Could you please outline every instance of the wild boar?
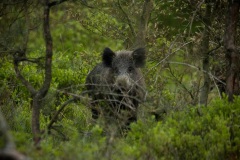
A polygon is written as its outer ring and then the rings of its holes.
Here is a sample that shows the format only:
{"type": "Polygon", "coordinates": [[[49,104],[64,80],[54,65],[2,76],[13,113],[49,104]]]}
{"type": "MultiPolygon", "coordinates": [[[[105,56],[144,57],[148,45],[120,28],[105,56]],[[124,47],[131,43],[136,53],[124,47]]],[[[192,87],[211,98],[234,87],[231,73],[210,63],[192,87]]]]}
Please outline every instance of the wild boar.
{"type": "Polygon", "coordinates": [[[89,92],[89,95],[92,99],[92,115],[94,119],[98,118],[100,113],[103,113],[104,116],[109,116],[113,118],[113,119],[117,119],[128,125],[137,119],[137,110],[138,106],[145,98],[145,84],[143,75],[140,69],[145,66],[146,53],[144,48],[140,48],[133,51],[121,51],[113,52],[110,48],[105,48],[102,54],[102,62],[96,65],[94,69],[89,73],[86,79],[86,87],[89,92]]]}

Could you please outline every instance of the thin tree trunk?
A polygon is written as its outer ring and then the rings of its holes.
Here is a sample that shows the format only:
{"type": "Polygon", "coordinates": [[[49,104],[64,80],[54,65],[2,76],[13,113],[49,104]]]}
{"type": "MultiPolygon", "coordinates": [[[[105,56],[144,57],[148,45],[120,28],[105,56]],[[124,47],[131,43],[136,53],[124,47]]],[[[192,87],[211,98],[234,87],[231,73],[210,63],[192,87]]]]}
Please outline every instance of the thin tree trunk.
{"type": "MultiPolygon", "coordinates": [[[[39,90],[35,89],[31,83],[22,75],[20,70],[19,69],[19,63],[22,61],[28,60],[26,56],[25,55],[26,49],[27,51],[28,33],[30,32],[26,32],[27,34],[25,40],[24,47],[23,45],[23,50],[18,50],[14,52],[14,67],[16,74],[17,77],[28,90],[31,94],[32,100],[32,127],[33,139],[35,146],[35,147],[40,148],[41,135],[40,120],[41,103],[43,99],[46,95],[50,87],[51,82],[52,78],[52,58],[53,54],[52,49],[53,47],[49,21],[50,8],[66,1],[67,0],[62,0],[49,2],[49,0],[44,0],[43,3],[44,12],[43,13],[43,30],[46,50],[45,55],[45,65],[44,70],[45,72],[44,77],[44,81],[41,88],[39,90]],[[20,55],[24,55],[24,59],[22,56],[20,55]]],[[[29,17],[28,19],[27,4],[26,7],[26,12],[25,10],[26,16],[26,28],[29,29],[28,22],[29,17]]],[[[24,2],[27,3],[27,1],[24,2]]]]}
{"type": "Polygon", "coordinates": [[[128,39],[124,42],[125,48],[127,48],[131,50],[134,50],[141,47],[145,47],[146,45],[146,40],[148,24],[153,8],[153,0],[145,0],[143,5],[141,15],[138,17],[136,17],[137,22],[138,26],[134,28],[133,24],[130,18],[129,17],[127,11],[126,13],[120,2],[120,0],[118,0],[118,6],[119,8],[122,12],[124,17],[126,18],[128,26],[129,26],[130,30],[128,39]]]}
{"type": "Polygon", "coordinates": [[[200,52],[202,53],[202,67],[204,72],[203,73],[204,79],[204,83],[201,89],[200,94],[200,104],[201,104],[206,106],[207,104],[209,91],[210,85],[210,78],[208,73],[209,71],[209,41],[211,22],[211,18],[212,12],[211,10],[212,8],[210,3],[206,3],[206,7],[205,16],[203,21],[205,26],[204,30],[203,35],[202,41],[201,48],[200,52]]]}
{"type": "Polygon", "coordinates": [[[146,45],[146,37],[148,24],[151,14],[151,13],[153,9],[153,0],[145,0],[143,7],[142,14],[140,17],[139,22],[138,29],[136,35],[135,40],[132,47],[131,48],[131,49],[135,49],[141,47],[145,47],[146,45]]]}
{"type": "Polygon", "coordinates": [[[38,92],[34,95],[32,103],[32,129],[34,141],[36,147],[39,147],[39,143],[41,139],[40,121],[40,117],[41,101],[44,98],[48,91],[50,87],[52,76],[52,58],[53,54],[52,49],[52,39],[50,31],[49,19],[50,9],[49,0],[45,0],[44,5],[43,25],[44,38],[45,42],[46,49],[45,66],[45,78],[42,87],[38,92]]]}
{"type": "Polygon", "coordinates": [[[38,96],[36,96],[40,94],[38,93],[33,97],[32,104],[32,126],[33,140],[36,147],[38,148],[40,147],[40,143],[39,145],[41,139],[40,122],[40,108],[41,106],[40,101],[40,97],[38,96]]]}
{"type": "Polygon", "coordinates": [[[224,43],[226,51],[226,59],[228,63],[227,69],[226,86],[226,92],[228,96],[228,100],[232,103],[233,99],[234,94],[239,94],[239,70],[239,59],[240,61],[239,54],[237,48],[235,44],[237,32],[237,25],[239,12],[239,8],[240,4],[239,0],[237,1],[229,0],[229,4],[228,13],[226,24],[226,29],[224,37],[224,43]]]}

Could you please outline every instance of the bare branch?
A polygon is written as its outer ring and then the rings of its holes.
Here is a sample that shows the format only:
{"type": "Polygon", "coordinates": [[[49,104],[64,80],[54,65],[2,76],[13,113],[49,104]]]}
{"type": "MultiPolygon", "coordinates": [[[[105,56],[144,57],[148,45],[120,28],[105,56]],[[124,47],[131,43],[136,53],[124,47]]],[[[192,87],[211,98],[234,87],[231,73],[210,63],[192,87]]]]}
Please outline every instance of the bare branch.
{"type": "Polygon", "coordinates": [[[39,61],[45,57],[33,58],[29,58],[21,57],[17,57],[13,60],[17,63],[18,62],[23,62],[24,61],[33,63],[37,63],[37,64],[41,62],[39,61]]]}
{"type": "Polygon", "coordinates": [[[26,29],[27,31],[24,37],[23,49],[21,50],[15,51],[11,51],[13,52],[14,62],[14,69],[17,77],[29,91],[32,95],[35,95],[37,92],[34,88],[23,76],[20,71],[18,67],[19,67],[20,58],[21,59],[25,59],[26,57],[26,53],[27,47],[29,36],[29,29],[28,31],[29,24],[29,20],[28,9],[26,5],[27,5],[25,2],[23,6],[24,10],[24,14],[26,22],[26,29]]]}
{"type": "Polygon", "coordinates": [[[30,92],[33,96],[34,95],[36,94],[36,90],[34,88],[22,75],[19,70],[17,65],[14,65],[14,68],[17,76],[24,85],[30,92]]]}
{"type": "Polygon", "coordinates": [[[170,73],[174,78],[177,82],[177,83],[181,85],[183,89],[187,91],[187,92],[190,96],[192,100],[194,100],[194,96],[191,91],[189,91],[185,85],[176,77],[172,70],[170,66],[169,65],[169,69],[170,73]]]}
{"type": "Polygon", "coordinates": [[[226,85],[226,83],[222,81],[217,77],[211,73],[204,70],[201,70],[200,68],[190,64],[181,62],[169,62],[167,63],[174,64],[185,65],[198,70],[200,71],[200,70],[205,73],[209,74],[209,76],[210,76],[216,80],[224,85],[226,85]]]}
{"type": "Polygon", "coordinates": [[[127,20],[127,22],[130,28],[131,32],[134,37],[136,37],[136,34],[134,28],[130,19],[127,13],[125,12],[120,3],[120,0],[118,0],[118,6],[119,8],[122,12],[126,18],[127,20]]]}
{"type": "Polygon", "coordinates": [[[55,122],[57,121],[58,116],[64,109],[67,105],[75,101],[77,99],[73,98],[71,99],[67,100],[69,101],[64,102],[60,108],[55,114],[48,125],[47,129],[50,130],[55,122]]]}
{"type": "MultiPolygon", "coordinates": [[[[190,36],[192,28],[192,25],[195,17],[198,11],[205,1],[206,0],[203,0],[199,2],[197,6],[197,9],[195,10],[191,19],[189,32],[188,35],[189,36],[190,36]]],[[[190,6],[191,6],[191,5],[190,4],[190,6]]]]}
{"type": "Polygon", "coordinates": [[[152,70],[158,66],[162,63],[166,61],[170,56],[174,54],[182,48],[187,45],[193,42],[191,41],[184,43],[182,46],[178,47],[175,51],[171,52],[169,50],[169,54],[163,59],[155,65],[148,70],[147,70],[146,74],[147,74],[152,70]]]}
{"type": "Polygon", "coordinates": [[[22,83],[29,91],[32,95],[35,95],[37,92],[34,88],[23,76],[20,71],[18,67],[18,63],[16,60],[14,63],[14,69],[17,77],[22,83]]]}

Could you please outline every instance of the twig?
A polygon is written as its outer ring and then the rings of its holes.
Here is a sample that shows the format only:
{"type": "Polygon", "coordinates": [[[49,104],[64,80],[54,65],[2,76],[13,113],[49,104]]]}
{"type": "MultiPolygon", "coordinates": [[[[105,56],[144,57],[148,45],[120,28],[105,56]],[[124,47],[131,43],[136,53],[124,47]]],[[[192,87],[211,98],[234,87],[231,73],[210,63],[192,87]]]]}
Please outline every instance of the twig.
{"type": "Polygon", "coordinates": [[[200,2],[199,3],[196,10],[195,10],[191,19],[189,32],[188,35],[189,37],[192,29],[192,26],[194,18],[196,15],[198,11],[198,10],[205,1],[206,0],[203,0],[200,2]]]}
{"type": "Polygon", "coordinates": [[[200,68],[190,64],[182,62],[169,62],[167,63],[174,64],[185,65],[198,70],[200,71],[200,70],[205,73],[207,73],[207,74],[215,79],[221,83],[225,85],[227,84],[225,83],[219,79],[219,78],[215,76],[211,73],[204,70],[201,70],[200,68]]]}
{"type": "Polygon", "coordinates": [[[130,28],[131,32],[134,37],[136,37],[136,34],[134,29],[132,25],[132,23],[127,13],[125,12],[120,3],[120,0],[118,0],[118,4],[119,8],[122,12],[126,18],[127,20],[127,22],[130,28]]]}
{"type": "Polygon", "coordinates": [[[192,93],[190,93],[192,92],[188,90],[186,86],[182,84],[182,82],[178,80],[178,79],[174,74],[170,66],[169,65],[170,74],[176,79],[177,83],[179,83],[183,88],[183,89],[187,91],[187,92],[190,96],[193,101],[194,99],[194,97],[192,93]]]}
{"type": "Polygon", "coordinates": [[[48,128],[49,131],[51,129],[53,125],[57,120],[59,114],[63,111],[66,106],[72,102],[73,102],[77,99],[73,98],[71,99],[67,100],[69,101],[64,102],[60,108],[55,114],[48,125],[47,129],[48,128]]]}
{"type": "Polygon", "coordinates": [[[15,61],[14,64],[14,69],[17,77],[22,83],[29,91],[32,95],[35,95],[37,92],[33,86],[24,78],[19,69],[18,66],[18,62],[16,63],[15,61]]]}
{"type": "Polygon", "coordinates": [[[192,43],[192,41],[188,41],[190,42],[185,43],[181,46],[176,49],[175,51],[171,52],[163,59],[155,65],[149,69],[146,73],[147,74],[156,67],[162,63],[166,60],[172,55],[178,51],[183,47],[191,43],[192,43]]]}

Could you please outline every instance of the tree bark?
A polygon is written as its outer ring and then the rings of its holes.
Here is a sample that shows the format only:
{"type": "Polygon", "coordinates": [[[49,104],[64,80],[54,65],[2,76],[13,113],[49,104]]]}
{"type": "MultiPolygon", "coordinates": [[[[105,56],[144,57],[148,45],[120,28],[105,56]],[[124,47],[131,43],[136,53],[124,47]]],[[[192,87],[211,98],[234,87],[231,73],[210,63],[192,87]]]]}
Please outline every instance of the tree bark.
{"type": "Polygon", "coordinates": [[[153,0],[145,0],[143,7],[141,16],[140,16],[138,28],[136,35],[135,40],[132,47],[129,47],[134,50],[135,49],[141,47],[145,47],[146,45],[146,37],[148,24],[151,14],[151,13],[153,9],[153,0]]]}
{"type": "MultiPolygon", "coordinates": [[[[27,49],[28,35],[28,31],[25,38],[27,42],[25,42],[22,50],[14,51],[14,67],[16,74],[17,77],[28,90],[31,94],[32,102],[31,104],[32,108],[32,127],[33,139],[35,146],[35,147],[40,148],[41,135],[40,120],[41,103],[43,98],[45,97],[50,87],[51,82],[52,78],[52,62],[53,50],[52,52],[53,45],[52,38],[50,30],[49,18],[50,12],[50,8],[61,3],[65,2],[67,0],[52,1],[50,4],[49,0],[44,0],[43,3],[44,12],[43,13],[43,32],[45,43],[46,50],[45,53],[44,77],[44,81],[40,88],[38,89],[34,88],[34,86],[22,75],[20,70],[19,69],[19,63],[22,61],[29,61],[26,56],[22,57],[21,55],[26,55],[25,53],[27,49]]],[[[25,11],[26,15],[26,28],[29,29],[28,22],[28,18],[27,5],[25,11]]],[[[34,63],[38,61],[30,61],[34,63]]],[[[27,2],[26,0],[25,3],[27,2]]]]}
{"type": "Polygon", "coordinates": [[[49,0],[45,0],[44,2],[44,6],[43,25],[43,29],[45,44],[46,48],[45,65],[45,76],[44,81],[42,86],[38,91],[33,97],[32,106],[32,128],[34,143],[36,147],[39,147],[39,143],[41,139],[40,121],[40,117],[41,101],[44,98],[48,91],[50,87],[52,76],[52,58],[53,54],[52,49],[53,44],[52,43],[52,38],[50,30],[49,18],[50,10],[49,0]]]}
{"type": "Polygon", "coordinates": [[[124,42],[125,48],[132,50],[134,50],[141,47],[144,48],[146,45],[146,40],[148,24],[151,14],[151,13],[153,9],[153,4],[154,6],[153,0],[145,0],[142,7],[142,12],[136,17],[137,27],[134,27],[133,23],[130,18],[127,12],[126,13],[120,2],[120,0],[118,0],[118,2],[117,4],[123,15],[126,18],[127,22],[128,25],[130,29],[128,39],[124,42]]]}
{"type": "Polygon", "coordinates": [[[204,83],[201,89],[200,94],[200,104],[207,106],[208,97],[210,85],[210,78],[208,73],[209,71],[209,44],[210,34],[211,20],[212,10],[211,12],[212,7],[210,3],[206,3],[206,7],[205,16],[203,20],[205,27],[203,32],[203,36],[201,46],[202,60],[202,68],[204,72],[203,73],[204,83]]]}
{"type": "Polygon", "coordinates": [[[240,4],[239,0],[229,0],[228,12],[226,24],[226,28],[224,38],[224,44],[226,51],[226,59],[228,63],[227,67],[226,84],[226,94],[228,95],[228,99],[231,103],[232,102],[234,98],[233,96],[237,94],[239,94],[239,59],[239,53],[235,44],[237,32],[237,25],[239,12],[239,8],[240,4]]]}

